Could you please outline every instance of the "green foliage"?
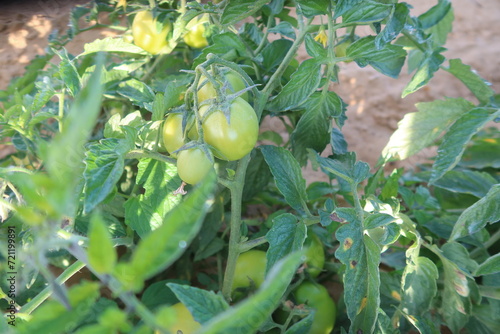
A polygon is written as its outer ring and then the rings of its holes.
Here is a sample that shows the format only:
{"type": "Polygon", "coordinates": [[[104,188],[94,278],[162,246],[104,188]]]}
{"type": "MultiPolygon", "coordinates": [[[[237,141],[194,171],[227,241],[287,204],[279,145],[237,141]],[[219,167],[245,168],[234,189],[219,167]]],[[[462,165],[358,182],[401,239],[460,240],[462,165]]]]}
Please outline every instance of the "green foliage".
{"type": "Polygon", "coordinates": [[[438,333],[442,331],[494,333],[500,332],[500,205],[500,132],[489,124],[500,119],[499,96],[481,76],[459,59],[446,59],[443,50],[454,19],[451,1],[441,0],[417,18],[411,5],[397,1],[354,0],[288,1],[186,1],[127,1],[126,8],[115,1],[100,1],[73,8],[67,33],[52,37],[46,55],[36,57],[27,67],[25,76],[13,80],[7,89],[0,92],[2,143],[13,148],[0,162],[0,306],[7,312],[0,322],[1,333],[164,333],[176,319],[171,305],[181,302],[201,326],[199,333],[308,333],[321,313],[298,303],[292,292],[306,280],[322,283],[332,296],[340,295],[337,318],[325,322],[337,324],[332,333],[438,333]],[[390,139],[374,169],[351,153],[342,132],[348,105],[329,86],[338,81],[342,61],[354,61],[353,66],[368,66],[396,80],[405,63],[412,76],[402,92],[403,98],[427,85],[438,71],[445,70],[468,88],[475,101],[457,97],[416,103],[416,111],[407,113],[390,139]],[[205,118],[198,110],[226,110],[234,98],[244,92],[258,120],[273,118],[284,125],[286,134],[261,130],[258,147],[238,161],[218,160],[204,138],[205,118]],[[171,112],[182,116],[182,150],[198,147],[215,169],[196,185],[186,185],[180,180],[175,157],[166,153],[163,142],[163,121],[171,112]],[[164,50],[154,57],[130,40],[129,24],[140,10],[153,10],[155,17],[173,24],[164,50]],[[258,248],[267,261],[265,283],[249,281],[248,287],[239,289],[238,301],[231,300],[236,261],[241,253],[258,248]],[[103,27],[114,29],[121,34],[85,44],[83,53],[71,55],[64,46],[81,32],[103,27]],[[210,18],[205,28],[206,47],[197,50],[182,42],[192,19],[206,13],[210,18]],[[323,270],[313,276],[303,249],[309,232],[317,236],[326,257],[323,270]],[[390,171],[388,162],[405,159],[433,145],[438,149],[433,164],[423,164],[416,170],[400,168],[390,171]],[[221,76],[227,70],[240,77],[247,87],[230,95],[221,76]],[[196,95],[203,76],[215,87],[215,93],[202,102],[196,95]],[[313,182],[304,178],[302,167],[309,165],[325,174],[327,181],[313,182]],[[350,42],[344,55],[336,55],[335,45],[350,42]],[[305,60],[296,55],[301,46],[308,52],[305,60]],[[16,292],[8,282],[14,273],[16,292]],[[58,66],[49,61],[56,55],[58,66]]]}

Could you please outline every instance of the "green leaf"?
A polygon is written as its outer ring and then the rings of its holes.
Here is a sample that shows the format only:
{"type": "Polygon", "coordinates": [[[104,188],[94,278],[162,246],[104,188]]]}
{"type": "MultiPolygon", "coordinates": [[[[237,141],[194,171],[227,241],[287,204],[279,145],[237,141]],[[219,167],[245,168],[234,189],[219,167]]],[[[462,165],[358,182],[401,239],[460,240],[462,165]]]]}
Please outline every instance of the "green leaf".
{"type": "Polygon", "coordinates": [[[442,293],[442,302],[440,311],[447,326],[455,333],[459,331],[467,322],[471,313],[471,302],[469,296],[470,292],[466,275],[460,270],[456,264],[443,255],[436,245],[433,245],[430,249],[440,258],[444,268],[443,283],[444,289],[442,293]]]}
{"type": "Polygon", "coordinates": [[[292,109],[302,104],[318,87],[320,82],[321,76],[320,71],[322,66],[314,59],[308,59],[301,63],[299,67],[291,77],[290,81],[286,84],[278,95],[266,105],[266,109],[270,111],[284,111],[292,109]]]}
{"type": "Polygon", "coordinates": [[[327,57],[327,51],[319,42],[315,41],[313,37],[310,35],[306,35],[305,40],[305,44],[306,50],[309,56],[316,58],[321,62],[324,58],[326,61],[327,57]]]}
{"type": "Polygon", "coordinates": [[[484,104],[488,103],[495,93],[491,87],[491,84],[487,82],[482,78],[474,71],[472,70],[471,66],[462,63],[461,59],[453,59],[449,60],[450,66],[444,69],[452,74],[469,88],[469,89],[477,98],[480,102],[484,104]]]}
{"type": "Polygon", "coordinates": [[[445,100],[438,100],[431,102],[426,102],[415,104],[419,112],[407,113],[398,125],[398,129],[394,132],[381,155],[387,160],[391,158],[396,158],[403,160],[417,153],[424,148],[432,144],[440,135],[446,129],[459,117],[473,108],[473,104],[468,101],[461,98],[449,98],[445,100]]]}
{"type": "Polygon", "coordinates": [[[277,186],[279,190],[283,195],[288,204],[298,212],[303,213],[307,210],[307,205],[306,184],[301,172],[300,166],[290,152],[283,148],[269,145],[261,146],[261,150],[275,180],[277,186]]]}
{"type": "Polygon", "coordinates": [[[494,109],[478,108],[474,108],[460,117],[450,128],[447,133],[443,136],[443,140],[438,149],[438,155],[433,165],[430,183],[433,183],[443,176],[448,171],[455,167],[458,163],[468,143],[474,134],[475,134],[487,123],[491,121],[500,114],[500,111],[494,109]]]}
{"type": "Polygon", "coordinates": [[[405,88],[402,93],[402,98],[406,97],[406,96],[415,92],[427,84],[434,75],[439,69],[441,64],[445,61],[445,57],[439,53],[445,50],[444,48],[440,48],[435,51],[424,59],[420,64],[416,72],[410,81],[405,88]]]}
{"type": "Polygon", "coordinates": [[[102,88],[100,82],[101,70],[102,66],[98,64],[95,71],[90,78],[87,84],[81,91],[73,103],[69,112],[62,122],[62,131],[54,137],[50,144],[45,143],[40,145],[40,154],[45,163],[48,172],[51,178],[59,184],[57,191],[46,194],[47,198],[53,198],[54,202],[58,202],[61,213],[69,217],[73,217],[76,210],[75,204],[80,194],[78,189],[84,167],[83,161],[84,157],[84,146],[94,129],[101,106],[102,88]]]}
{"type": "Polygon", "coordinates": [[[388,4],[384,4],[369,0],[364,1],[362,6],[358,6],[353,8],[346,12],[342,16],[342,24],[344,25],[363,24],[381,21],[392,13],[393,5],[388,4]]]}
{"type": "Polygon", "coordinates": [[[342,155],[337,155],[335,159],[321,157],[318,154],[317,159],[321,167],[321,169],[327,173],[330,173],[346,181],[351,184],[356,183],[360,183],[369,176],[369,166],[367,163],[360,161],[356,161],[356,156],[354,152],[350,152],[342,155]]]}
{"type": "Polygon", "coordinates": [[[405,24],[409,14],[409,8],[408,4],[404,3],[397,3],[394,10],[391,14],[389,18],[387,23],[382,31],[376,36],[375,41],[376,48],[380,50],[383,46],[392,41],[400,34],[405,24]]]}
{"type": "Polygon", "coordinates": [[[410,316],[421,316],[426,315],[431,307],[433,299],[437,293],[437,281],[439,274],[437,267],[428,257],[417,256],[411,258],[405,268],[402,278],[402,294],[401,308],[407,312],[410,316]]]}
{"type": "Polygon", "coordinates": [[[309,18],[313,17],[317,15],[324,15],[328,13],[329,7],[329,0],[318,0],[314,1],[306,0],[297,0],[297,4],[301,11],[304,16],[309,18]]]}
{"type": "Polygon", "coordinates": [[[442,253],[446,258],[454,263],[460,270],[468,275],[472,275],[473,272],[475,272],[478,266],[477,262],[471,259],[468,251],[465,246],[459,243],[455,242],[449,242],[444,244],[441,248],[442,253]]]}
{"type": "Polygon", "coordinates": [[[336,19],[341,16],[346,12],[350,10],[354,10],[357,8],[359,8],[358,4],[365,2],[365,0],[338,0],[336,7],[335,5],[334,19],[336,19]]]}
{"type": "Polygon", "coordinates": [[[115,187],[123,172],[124,168],[124,156],[132,147],[128,141],[123,139],[109,138],[111,139],[104,139],[97,143],[90,145],[84,161],[86,165],[84,172],[85,186],[84,203],[84,212],[89,213],[100,203],[106,198],[115,187]]]}
{"type": "Polygon", "coordinates": [[[395,78],[397,78],[406,59],[406,51],[400,46],[389,44],[384,45],[382,49],[377,49],[377,48],[374,36],[367,36],[356,41],[349,46],[346,51],[346,56],[355,60],[360,67],[364,67],[368,65],[372,66],[375,69],[385,75],[395,78]]]}
{"type": "Polygon", "coordinates": [[[500,272],[500,253],[498,253],[494,255],[485,260],[484,262],[480,264],[474,273],[474,276],[480,276],[492,274],[500,272]]]}
{"type": "Polygon", "coordinates": [[[176,260],[186,250],[188,245],[198,233],[202,225],[205,215],[210,207],[212,199],[212,194],[215,184],[215,173],[210,173],[201,184],[190,193],[182,202],[172,209],[164,219],[163,224],[140,241],[131,258],[130,263],[132,270],[136,276],[135,280],[145,280],[153,276],[166,268],[176,260]]]}
{"type": "Polygon", "coordinates": [[[288,52],[293,43],[293,42],[287,39],[278,39],[269,44],[262,50],[262,54],[263,58],[262,65],[266,72],[270,72],[276,69],[282,62],[284,58],[288,52]]]}
{"type": "Polygon", "coordinates": [[[494,128],[490,128],[482,131],[472,139],[471,145],[466,149],[460,162],[459,165],[466,168],[480,169],[489,168],[495,168],[500,169],[500,130],[494,128]]]}
{"type": "Polygon", "coordinates": [[[180,186],[181,181],[177,175],[177,170],[175,165],[162,162],[150,159],[141,159],[138,165],[137,184],[143,184],[145,190],[144,194],[129,199],[125,204],[125,222],[135,231],[143,238],[161,225],[165,216],[175,207],[180,203],[181,197],[172,193],[180,186]]]}
{"type": "Polygon", "coordinates": [[[193,64],[193,68],[205,61],[208,54],[212,53],[226,59],[231,60],[235,59],[239,56],[244,57],[248,56],[246,47],[236,33],[230,32],[220,34],[213,36],[213,44],[203,49],[201,54],[195,59],[193,64]]]}
{"type": "Polygon", "coordinates": [[[371,229],[387,225],[395,221],[397,219],[396,218],[388,214],[382,213],[373,213],[375,214],[371,214],[366,217],[363,224],[365,229],[371,229]]]}
{"type": "Polygon", "coordinates": [[[266,234],[266,238],[269,244],[269,248],[266,254],[267,259],[266,272],[268,272],[274,265],[274,264],[287,255],[293,252],[301,249],[305,239],[307,230],[306,225],[301,222],[299,222],[295,216],[289,213],[284,213],[273,219],[273,224],[271,228],[266,234]]]}
{"type": "Polygon", "coordinates": [[[315,312],[310,312],[307,316],[288,328],[285,334],[303,334],[310,333],[310,330],[313,324],[315,312]]]}
{"type": "Polygon", "coordinates": [[[201,334],[232,334],[236,333],[243,334],[254,334],[278,306],[283,296],[291,282],[299,265],[303,262],[303,252],[296,252],[279,261],[271,270],[267,276],[264,282],[256,293],[223,313],[218,315],[206,324],[199,332],[201,334]]]}
{"type": "Polygon", "coordinates": [[[331,119],[340,115],[344,110],[344,105],[341,99],[336,93],[327,91],[313,93],[304,103],[305,112],[300,118],[291,136],[292,148],[292,152],[301,165],[305,165],[307,161],[307,149],[313,149],[320,154],[326,147],[330,140],[331,119]]]}
{"type": "Polygon", "coordinates": [[[426,32],[430,34],[433,42],[433,47],[436,48],[440,46],[444,46],[446,43],[449,34],[452,30],[453,26],[454,18],[453,8],[451,8],[443,18],[436,24],[429,28],[426,32]]]}
{"type": "Polygon", "coordinates": [[[221,23],[224,25],[230,25],[240,21],[245,18],[250,16],[257,11],[264,5],[270,1],[268,0],[258,0],[254,1],[240,0],[233,0],[228,2],[224,9],[221,19],[221,23]]]}
{"type": "Polygon", "coordinates": [[[372,333],[375,328],[377,317],[377,312],[380,302],[380,280],[378,266],[380,262],[380,249],[369,236],[364,235],[362,223],[357,217],[355,209],[351,208],[339,208],[334,211],[340,218],[348,222],[340,227],[336,233],[336,237],[341,246],[335,251],[335,257],[345,265],[345,271],[343,279],[346,296],[345,300],[348,316],[351,321],[351,325],[350,332],[355,332],[372,333]]]}
{"type": "Polygon", "coordinates": [[[167,283],[167,285],[173,292],[179,300],[181,302],[185,305],[193,316],[194,319],[201,324],[205,324],[206,323],[219,314],[225,311],[230,307],[222,296],[218,295],[211,291],[203,290],[192,286],[173,283],[167,283]]]}
{"type": "Polygon", "coordinates": [[[346,154],[348,151],[347,147],[347,143],[342,133],[339,129],[335,128],[332,128],[331,133],[330,144],[332,147],[333,153],[339,155],[346,154]]]}
{"type": "MultiPolygon", "coordinates": [[[[484,197],[493,185],[497,183],[496,179],[486,172],[480,172],[468,170],[453,170],[444,174],[440,179],[433,183],[434,186],[454,192],[459,193],[471,194],[479,198],[484,197]]],[[[427,182],[432,172],[424,172],[418,174],[419,176],[424,175],[423,179],[427,182]]]]}
{"type": "Polygon", "coordinates": [[[400,333],[398,329],[393,326],[391,319],[383,310],[384,309],[378,308],[377,327],[374,333],[375,334],[398,334],[400,333]]]}
{"type": "MultiPolygon", "coordinates": [[[[244,189],[243,190],[243,202],[251,199],[265,188],[268,184],[272,176],[271,172],[264,158],[262,151],[258,150],[252,150],[251,155],[251,162],[248,166],[245,177],[244,189]]],[[[275,131],[270,132],[279,136],[275,131]]]]}
{"type": "Polygon", "coordinates": [[[439,334],[440,332],[439,328],[437,328],[437,325],[427,316],[420,316],[410,315],[405,312],[401,311],[400,311],[407,320],[422,334],[439,334]]]}
{"type": "Polygon", "coordinates": [[[134,104],[151,112],[153,111],[153,103],[155,99],[155,95],[152,89],[147,85],[143,82],[136,79],[129,79],[131,80],[124,81],[119,84],[119,88],[117,89],[117,93],[127,98],[134,104]]]}
{"type": "Polygon", "coordinates": [[[76,96],[79,91],[81,84],[79,75],[74,63],[70,60],[66,49],[63,48],[61,51],[54,50],[56,54],[60,57],[61,61],[58,66],[59,68],[59,73],[64,84],[68,90],[69,94],[72,96],[76,96]]]}
{"type": "Polygon", "coordinates": [[[108,37],[103,39],[98,39],[90,43],[84,44],[84,52],[78,55],[77,58],[90,54],[98,52],[107,52],[128,53],[144,55],[149,54],[143,49],[133,44],[126,42],[121,38],[112,37],[108,37]]]}
{"type": "Polygon", "coordinates": [[[426,12],[419,16],[418,19],[420,22],[422,28],[425,29],[429,28],[439,23],[448,13],[451,9],[451,4],[450,0],[438,0],[438,4],[433,7],[426,12]]]}
{"type": "Polygon", "coordinates": [[[451,241],[461,237],[473,234],[485,227],[488,222],[492,224],[496,222],[500,221],[500,183],[491,188],[487,195],[470,207],[468,208],[461,214],[456,223],[449,239],[451,241]]]}
{"type": "Polygon", "coordinates": [[[112,242],[107,226],[103,221],[99,213],[92,214],[88,234],[89,241],[87,253],[90,266],[97,274],[105,274],[112,273],[117,260],[117,255],[112,242]]]}

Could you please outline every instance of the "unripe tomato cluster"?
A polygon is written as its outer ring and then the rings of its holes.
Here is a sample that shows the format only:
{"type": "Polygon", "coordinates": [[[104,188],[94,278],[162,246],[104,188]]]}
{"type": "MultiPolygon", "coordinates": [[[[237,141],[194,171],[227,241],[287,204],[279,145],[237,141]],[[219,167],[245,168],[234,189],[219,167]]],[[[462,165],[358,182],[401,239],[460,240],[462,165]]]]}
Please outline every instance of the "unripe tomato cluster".
{"type": "MultiPolygon", "coordinates": [[[[187,143],[191,141],[198,141],[208,145],[212,155],[221,160],[232,161],[238,160],[250,153],[256,143],[259,130],[259,123],[254,108],[243,98],[249,98],[246,92],[239,97],[216,99],[217,93],[212,83],[203,76],[201,76],[196,97],[200,106],[197,115],[191,115],[185,127],[182,127],[184,114],[176,113],[169,114],[165,120],[163,127],[163,145],[173,158],[177,158],[178,174],[185,183],[192,184],[200,182],[209,172],[213,168],[209,152],[196,145],[187,149],[180,149],[187,143]],[[200,129],[203,135],[202,141],[198,136],[200,129]],[[229,110],[225,114],[224,106],[229,110]],[[224,102],[216,102],[220,100],[224,102]]],[[[227,86],[226,95],[235,93],[245,88],[245,82],[236,74],[230,72],[213,77],[213,80],[217,81],[222,87],[227,86]]]]}

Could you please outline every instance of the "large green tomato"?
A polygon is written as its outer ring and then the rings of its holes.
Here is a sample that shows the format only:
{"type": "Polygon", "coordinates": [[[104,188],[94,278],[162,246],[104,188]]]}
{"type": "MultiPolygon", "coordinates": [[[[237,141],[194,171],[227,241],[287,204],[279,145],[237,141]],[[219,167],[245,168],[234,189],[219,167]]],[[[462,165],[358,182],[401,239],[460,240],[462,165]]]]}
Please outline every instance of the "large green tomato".
{"type": "Polygon", "coordinates": [[[177,153],[172,153],[177,150],[185,144],[182,128],[182,122],[183,118],[182,114],[175,113],[167,116],[163,126],[163,142],[166,149],[172,156],[177,157],[177,153]]]}
{"type": "Polygon", "coordinates": [[[335,303],[328,293],[327,289],[323,286],[318,284],[305,281],[295,291],[294,295],[298,304],[305,304],[316,310],[314,317],[312,326],[309,334],[328,334],[333,330],[336,317],[336,307],[335,303]]]}
{"type": "Polygon", "coordinates": [[[213,167],[213,166],[206,154],[198,147],[180,151],[177,160],[177,168],[179,177],[185,182],[189,184],[194,184],[198,183],[204,179],[213,167]]]}
{"type": "Polygon", "coordinates": [[[161,30],[159,31],[157,27],[157,21],[153,17],[151,11],[139,11],[136,15],[133,21],[132,30],[133,39],[135,44],[148,52],[155,55],[161,52],[168,44],[167,37],[171,30],[171,22],[164,22],[161,30]]]}
{"type": "Polygon", "coordinates": [[[191,334],[195,332],[202,327],[201,326],[200,322],[196,322],[192,315],[186,307],[181,303],[176,303],[169,308],[174,310],[176,314],[176,322],[168,328],[169,332],[174,334],[180,331],[184,334],[191,334]]]}
{"type": "Polygon", "coordinates": [[[194,19],[185,27],[190,31],[184,35],[184,40],[187,45],[193,48],[203,48],[208,45],[208,41],[204,35],[206,30],[206,25],[209,21],[207,13],[198,19],[194,19]]]}
{"type": "MultiPolygon", "coordinates": [[[[214,78],[222,85],[224,84],[223,80],[227,80],[229,82],[229,86],[225,93],[230,94],[243,90],[246,86],[242,78],[238,75],[231,71],[229,71],[224,74],[224,79],[218,78],[214,78]]],[[[216,96],[216,91],[212,83],[203,75],[202,75],[199,82],[197,94],[199,104],[200,103],[208,99],[215,98],[216,96]]],[[[246,92],[239,96],[246,101],[248,101],[248,92],[246,92]]],[[[210,75],[213,72],[209,71],[210,75]]]]}
{"type": "MultiPolygon", "coordinates": [[[[250,104],[241,98],[237,98],[230,104],[230,122],[229,124],[222,110],[215,110],[203,120],[202,125],[205,142],[213,147],[215,156],[221,159],[231,161],[238,160],[250,153],[257,141],[259,129],[259,125],[257,117],[254,110],[250,104]]],[[[200,116],[203,116],[209,109],[209,105],[204,105],[199,110],[200,116]]]]}
{"type": "Polygon", "coordinates": [[[325,260],[324,248],[322,242],[316,234],[308,229],[307,238],[303,247],[307,247],[306,256],[307,271],[311,277],[317,277],[322,270],[324,266],[325,260]]]}
{"type": "Polygon", "coordinates": [[[266,252],[258,250],[251,250],[244,253],[240,254],[236,262],[235,272],[233,281],[232,292],[239,288],[246,288],[251,286],[252,281],[255,287],[259,287],[263,282],[265,278],[265,273],[267,261],[266,252]]]}

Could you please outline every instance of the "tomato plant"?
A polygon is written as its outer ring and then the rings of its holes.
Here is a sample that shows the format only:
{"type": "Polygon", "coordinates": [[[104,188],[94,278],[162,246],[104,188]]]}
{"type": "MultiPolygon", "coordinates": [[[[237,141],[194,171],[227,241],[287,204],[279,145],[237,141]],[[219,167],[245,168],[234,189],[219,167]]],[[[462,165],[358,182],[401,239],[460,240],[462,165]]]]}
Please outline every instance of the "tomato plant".
{"type": "MultiPolygon", "coordinates": [[[[490,125],[500,120],[499,95],[473,68],[443,50],[454,19],[451,1],[437,1],[436,6],[416,10],[402,1],[280,1],[179,1],[102,1],[80,5],[71,12],[68,31],[51,37],[46,53],[30,61],[24,76],[13,80],[0,94],[0,137],[4,150],[0,156],[0,306],[6,315],[0,319],[1,333],[143,333],[177,331],[208,333],[438,333],[500,333],[498,306],[500,232],[500,131],[490,125]],[[436,73],[445,71],[471,91],[467,94],[422,101],[403,117],[374,166],[359,160],[343,134],[345,125],[371,117],[372,109],[351,118],[353,107],[337,87],[356,80],[339,80],[345,60],[360,68],[403,84],[402,98],[429,84],[436,73]],[[74,55],[65,46],[76,36],[90,30],[107,28],[110,36],[87,43],[74,55]],[[409,158],[425,149],[437,155],[417,168],[396,167],[391,163],[409,158]],[[404,67],[412,75],[397,78],[404,67]],[[303,172],[309,166],[318,173],[303,172]]],[[[366,100],[373,94],[368,86],[366,100]]]]}
{"type": "Polygon", "coordinates": [[[311,334],[329,334],[333,329],[335,322],[337,311],[335,303],[324,286],[310,282],[303,282],[295,291],[296,303],[305,304],[312,308],[315,312],[312,326],[309,332],[311,334]]]}
{"type": "Polygon", "coordinates": [[[155,55],[161,52],[168,44],[167,36],[171,31],[171,23],[168,21],[158,22],[157,18],[153,18],[151,11],[139,11],[134,18],[132,29],[133,40],[136,45],[142,48],[150,53],[155,55]]]}
{"type": "Polygon", "coordinates": [[[202,106],[199,110],[199,114],[203,118],[202,125],[205,142],[213,147],[214,155],[220,159],[232,161],[241,159],[251,151],[257,142],[259,127],[258,120],[254,110],[250,104],[239,97],[230,102],[229,107],[229,121],[222,107],[215,106],[214,110],[210,110],[212,106],[206,105],[202,106]]]}

